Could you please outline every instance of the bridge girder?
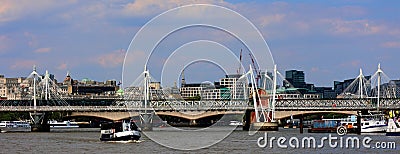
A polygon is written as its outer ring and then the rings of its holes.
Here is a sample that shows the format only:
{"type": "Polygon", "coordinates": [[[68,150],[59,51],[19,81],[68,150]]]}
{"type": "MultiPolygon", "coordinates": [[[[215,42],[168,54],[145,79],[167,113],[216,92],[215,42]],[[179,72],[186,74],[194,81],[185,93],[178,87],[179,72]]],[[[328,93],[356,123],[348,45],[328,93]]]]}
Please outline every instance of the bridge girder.
{"type": "Polygon", "coordinates": [[[337,111],[331,110],[333,111],[276,111],[275,113],[275,117],[277,120],[287,118],[291,116],[304,115],[314,114],[327,113],[336,113],[340,114],[355,115],[357,114],[357,111],[337,111]]]}

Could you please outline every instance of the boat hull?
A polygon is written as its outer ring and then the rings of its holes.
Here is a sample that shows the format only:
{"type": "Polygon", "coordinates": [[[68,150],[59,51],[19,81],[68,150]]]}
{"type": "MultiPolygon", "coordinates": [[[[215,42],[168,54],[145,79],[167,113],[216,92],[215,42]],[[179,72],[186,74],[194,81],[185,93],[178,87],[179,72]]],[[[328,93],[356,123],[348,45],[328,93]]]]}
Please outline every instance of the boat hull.
{"type": "Polygon", "coordinates": [[[11,132],[31,132],[31,127],[17,127],[15,128],[0,128],[0,132],[2,133],[11,132]]]}
{"type": "Polygon", "coordinates": [[[140,136],[130,135],[128,136],[123,136],[119,137],[111,138],[104,136],[103,136],[99,139],[102,141],[124,141],[139,140],[140,138],[140,136]]]}
{"type": "Polygon", "coordinates": [[[361,133],[377,133],[386,132],[387,126],[388,125],[378,125],[376,126],[364,128],[361,129],[361,133]]]}
{"type": "Polygon", "coordinates": [[[278,131],[278,123],[276,122],[256,122],[252,123],[250,128],[251,130],[260,131],[278,131]]]}
{"type": "Polygon", "coordinates": [[[386,132],[386,136],[400,136],[400,132],[386,132]]]}
{"type": "Polygon", "coordinates": [[[398,120],[390,119],[388,121],[388,128],[386,132],[386,136],[400,136],[400,122],[398,120]]]}
{"type": "Polygon", "coordinates": [[[114,133],[106,134],[101,134],[100,140],[103,141],[126,141],[135,140],[139,140],[141,136],[139,132],[137,131],[127,131],[123,132],[114,133]]]}
{"type": "Polygon", "coordinates": [[[7,132],[30,132],[32,127],[29,123],[30,122],[22,121],[1,121],[0,124],[0,132],[4,133],[7,132]]]}

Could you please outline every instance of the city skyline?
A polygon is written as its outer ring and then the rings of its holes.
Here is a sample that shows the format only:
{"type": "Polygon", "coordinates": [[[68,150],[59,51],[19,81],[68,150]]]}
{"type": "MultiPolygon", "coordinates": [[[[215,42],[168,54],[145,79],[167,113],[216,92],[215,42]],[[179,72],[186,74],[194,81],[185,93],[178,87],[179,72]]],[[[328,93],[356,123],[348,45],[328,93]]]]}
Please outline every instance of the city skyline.
{"type": "MultiPolygon", "coordinates": [[[[364,69],[364,74],[371,75],[376,71],[378,63],[382,63],[382,69],[393,80],[400,78],[400,73],[397,69],[400,45],[400,31],[397,12],[400,8],[397,1],[362,1],[324,1],[320,2],[308,1],[274,1],[270,2],[233,0],[231,1],[201,1],[196,3],[209,3],[229,8],[241,14],[247,18],[259,29],[269,46],[275,62],[278,66],[278,70],[303,70],[306,74],[306,82],[313,83],[318,86],[332,86],[335,80],[339,81],[357,77],[359,68],[364,69]]],[[[63,80],[68,70],[75,79],[89,78],[98,81],[113,79],[120,82],[124,55],[133,37],[144,24],[160,13],[179,6],[194,3],[194,1],[181,2],[177,1],[71,1],[56,2],[50,1],[11,1],[5,0],[0,8],[0,62],[0,72],[6,76],[17,77],[27,76],[31,72],[33,65],[37,65],[39,73],[48,70],[55,75],[58,80],[63,80]]],[[[186,71],[185,75],[188,82],[209,80],[213,82],[225,74],[211,65],[194,65],[190,68],[194,70],[203,69],[211,73],[207,74],[197,71],[186,71]]],[[[218,32],[206,32],[220,41],[228,45],[238,53],[243,47],[231,42],[218,32]]],[[[172,50],[164,46],[181,44],[173,39],[168,41],[160,50],[172,50]]],[[[188,38],[187,33],[183,32],[175,37],[185,40],[192,40],[196,38],[188,38]]],[[[197,29],[194,34],[201,35],[201,29],[197,29]]],[[[249,62],[247,55],[243,55],[245,59],[249,62]]]]}
{"type": "MultiPolygon", "coordinates": [[[[303,71],[305,70],[290,69],[289,70],[285,70],[281,71],[281,72],[283,76],[278,78],[280,78],[284,77],[286,81],[287,79],[287,73],[288,71],[292,71],[303,72],[304,79],[303,77],[303,79],[305,82],[306,83],[315,85],[315,87],[334,87],[334,82],[339,81],[352,80],[357,78],[359,76],[350,77],[342,79],[336,80],[331,81],[332,85],[324,86],[314,84],[314,82],[309,80],[307,80],[307,72],[303,71]]],[[[62,77],[58,78],[54,76],[54,79],[58,81],[60,83],[62,83],[64,79],[68,76],[70,76],[73,80],[80,81],[94,81],[101,82],[112,81],[116,81],[119,85],[121,81],[120,80],[112,79],[99,80],[95,80],[89,77],[79,78],[74,78],[74,75],[72,75],[71,76],[70,71],[67,71],[64,77],[62,77]]],[[[190,81],[185,83],[190,84],[194,84],[203,83],[200,81],[194,81],[193,79],[187,78],[187,75],[185,75],[185,81],[190,81]]],[[[28,76],[7,76],[7,74],[2,74],[0,71],[0,75],[1,75],[5,78],[25,78],[28,76]]],[[[218,80],[210,81],[211,83],[216,82],[225,77],[228,75],[235,75],[233,74],[224,74],[226,75],[216,77],[214,78],[218,78],[218,80]]],[[[385,82],[387,82],[390,80],[400,80],[398,79],[389,79],[385,78],[385,82]]],[[[38,71],[38,74],[44,76],[44,73],[38,71]]],[[[371,76],[374,74],[362,74],[365,76],[371,76]]],[[[55,75],[50,72],[48,72],[52,75],[55,75]]],[[[292,83],[294,81],[287,81],[292,83]]],[[[278,83],[279,86],[282,83],[278,83]]],[[[293,85],[291,85],[295,87],[297,86],[293,85]]],[[[177,85],[181,85],[179,84],[177,83],[177,85]]],[[[268,72],[271,73],[273,72],[268,72]]],[[[281,80],[283,79],[278,79],[281,80]]]]}

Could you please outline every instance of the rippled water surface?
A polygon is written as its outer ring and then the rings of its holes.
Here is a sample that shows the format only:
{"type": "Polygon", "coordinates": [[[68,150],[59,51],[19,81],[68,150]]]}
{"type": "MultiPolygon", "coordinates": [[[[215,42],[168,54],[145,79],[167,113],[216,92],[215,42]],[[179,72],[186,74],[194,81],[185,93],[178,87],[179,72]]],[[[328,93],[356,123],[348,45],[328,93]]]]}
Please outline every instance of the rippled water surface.
{"type": "MultiPolygon", "coordinates": [[[[220,142],[211,146],[197,150],[192,151],[178,150],[162,146],[143,135],[140,142],[134,143],[108,143],[99,141],[99,130],[95,129],[77,129],[75,130],[59,130],[46,133],[0,133],[0,141],[1,153],[189,153],[193,152],[200,153],[307,153],[396,153],[400,153],[400,137],[387,137],[382,134],[347,135],[347,137],[357,137],[361,140],[366,137],[369,137],[373,140],[370,142],[371,148],[350,148],[342,147],[332,148],[327,145],[329,141],[325,141],[325,146],[322,148],[292,148],[288,145],[288,148],[278,148],[276,140],[274,140],[273,148],[268,147],[262,148],[257,145],[257,141],[259,137],[265,136],[265,132],[259,132],[251,136],[246,132],[239,129],[235,130],[227,137],[220,142]],[[375,142],[392,142],[396,143],[395,149],[375,149],[375,142]]],[[[155,129],[152,133],[167,142],[180,144],[187,141],[189,147],[193,146],[189,141],[207,142],[207,139],[200,137],[209,134],[226,134],[225,128],[215,131],[198,131],[182,135],[183,132],[172,129],[164,128],[166,129],[155,129]]],[[[312,134],[307,133],[299,134],[299,129],[281,129],[277,132],[268,132],[268,141],[273,137],[278,138],[283,137],[289,140],[292,136],[301,139],[304,137],[314,137],[319,145],[320,139],[329,135],[324,133],[312,134]]],[[[333,133],[332,136],[340,137],[333,133]]],[[[287,140],[284,144],[289,145],[287,140]]]]}

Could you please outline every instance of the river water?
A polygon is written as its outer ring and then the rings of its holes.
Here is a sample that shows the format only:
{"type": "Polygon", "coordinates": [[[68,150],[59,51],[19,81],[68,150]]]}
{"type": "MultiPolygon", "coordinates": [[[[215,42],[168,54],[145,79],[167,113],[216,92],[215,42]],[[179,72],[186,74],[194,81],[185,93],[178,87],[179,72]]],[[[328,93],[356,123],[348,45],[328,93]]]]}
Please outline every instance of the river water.
{"type": "MultiPolygon", "coordinates": [[[[382,134],[347,135],[343,137],[345,142],[346,137],[355,137],[360,138],[360,142],[367,137],[371,138],[369,144],[372,148],[366,148],[362,147],[362,142],[360,148],[349,148],[337,146],[336,148],[330,147],[327,140],[323,141],[326,144],[321,148],[302,148],[300,143],[300,148],[292,148],[288,142],[291,137],[300,138],[300,142],[303,137],[315,137],[319,146],[321,138],[330,136],[326,133],[309,133],[299,134],[299,129],[281,129],[277,132],[267,132],[267,141],[273,137],[277,138],[282,137],[287,139],[283,145],[288,145],[287,149],[278,147],[278,143],[275,139],[271,149],[270,145],[261,148],[256,141],[261,137],[265,137],[265,132],[259,132],[250,136],[248,132],[237,129],[228,136],[219,142],[212,144],[215,139],[211,136],[225,136],[230,129],[222,127],[220,129],[214,130],[199,130],[189,133],[167,128],[157,128],[151,132],[146,132],[153,140],[148,137],[143,135],[140,141],[135,143],[108,143],[99,141],[99,129],[94,129],[56,130],[46,133],[35,133],[31,132],[25,133],[0,133],[0,153],[307,153],[400,153],[400,137],[387,137],[382,134]],[[159,140],[164,143],[176,144],[181,146],[182,144],[189,149],[197,149],[196,145],[191,144],[195,142],[202,144],[209,142],[209,147],[193,150],[179,150],[166,147],[158,144],[159,140]],[[395,149],[376,149],[377,142],[386,144],[387,147],[390,141],[396,144],[395,149]],[[153,141],[156,135],[158,141],[153,141]]],[[[340,137],[336,134],[331,134],[331,136],[340,137]]],[[[264,140],[259,141],[262,146],[264,140]]],[[[341,142],[337,141],[338,145],[341,142]]]]}

